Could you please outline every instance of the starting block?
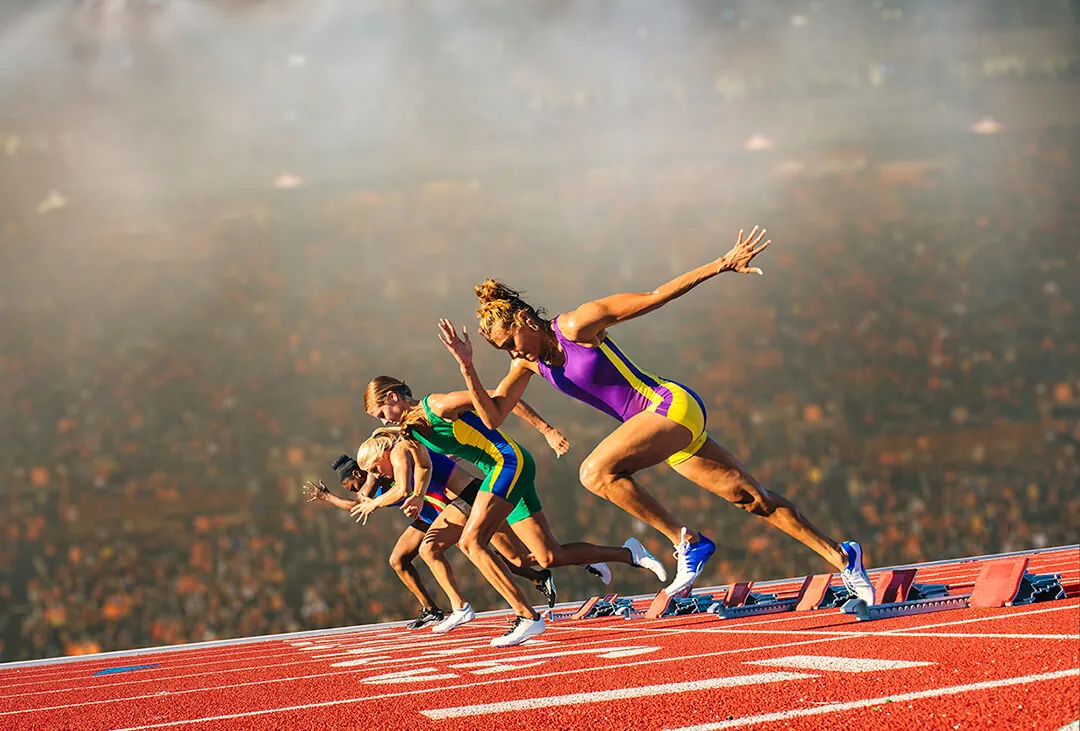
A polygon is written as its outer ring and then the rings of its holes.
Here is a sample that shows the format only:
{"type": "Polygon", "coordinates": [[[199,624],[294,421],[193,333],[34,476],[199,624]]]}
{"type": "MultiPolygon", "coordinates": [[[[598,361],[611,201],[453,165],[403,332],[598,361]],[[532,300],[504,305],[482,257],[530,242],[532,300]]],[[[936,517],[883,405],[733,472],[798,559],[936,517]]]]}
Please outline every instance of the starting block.
{"type": "Polygon", "coordinates": [[[572,612],[555,612],[548,610],[541,615],[546,621],[577,620],[607,616],[611,616],[614,612],[618,594],[610,594],[603,597],[593,596],[588,599],[576,610],[572,612]]]}
{"type": "Polygon", "coordinates": [[[858,599],[849,600],[843,607],[844,613],[853,614],[861,621],[912,615],[970,607],[991,608],[1020,605],[1064,598],[1065,594],[1060,582],[1060,574],[1034,576],[1027,573],[1028,557],[1017,557],[988,562],[983,565],[970,594],[962,595],[948,595],[948,585],[926,585],[912,584],[918,569],[900,569],[883,572],[875,586],[875,596],[887,601],[870,606],[858,599]]]}
{"type": "Polygon", "coordinates": [[[832,574],[820,574],[807,577],[799,591],[795,611],[806,611],[818,609],[839,607],[848,600],[849,596],[845,587],[831,587],[832,574]]]}
{"type": "Polygon", "coordinates": [[[630,601],[616,608],[614,613],[628,620],[641,618],[650,619],[657,619],[674,614],[675,601],[685,599],[690,596],[691,589],[687,588],[680,591],[673,596],[668,596],[665,590],[661,589],[655,596],[647,609],[643,611],[635,608],[630,601]]]}

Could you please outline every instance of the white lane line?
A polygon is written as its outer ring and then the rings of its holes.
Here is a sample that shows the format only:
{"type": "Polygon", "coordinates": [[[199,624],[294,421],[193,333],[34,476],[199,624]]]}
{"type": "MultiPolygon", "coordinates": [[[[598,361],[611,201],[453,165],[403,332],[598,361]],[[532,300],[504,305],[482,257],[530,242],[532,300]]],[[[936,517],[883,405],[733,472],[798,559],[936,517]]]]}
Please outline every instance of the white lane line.
{"type": "Polygon", "coordinates": [[[245,718],[317,708],[351,704],[430,693],[443,693],[459,689],[472,688],[498,683],[521,682],[601,671],[606,672],[623,668],[637,667],[720,657],[729,655],[811,645],[817,645],[849,639],[848,635],[837,637],[823,637],[769,645],[721,650],[690,655],[682,655],[674,657],[656,658],[593,667],[505,677],[489,681],[472,682],[455,685],[445,684],[435,687],[352,698],[207,717],[200,717],[117,729],[113,731],[141,731],[145,729],[162,728],[240,718],[245,718]]]}
{"type": "Polygon", "coordinates": [[[1059,729],[1059,731],[1080,731],[1080,720],[1067,724],[1059,729]]]}
{"type": "Polygon", "coordinates": [[[1058,606],[1035,610],[1022,610],[976,618],[931,624],[920,625],[887,631],[893,634],[916,630],[981,622],[1014,619],[1052,612],[1071,610],[1075,611],[1080,609],[1080,604],[1070,602],[1067,606],[1058,606]]]}
{"type": "Polygon", "coordinates": [[[832,656],[793,655],[784,657],[750,661],[746,663],[774,667],[796,668],[802,670],[859,673],[875,672],[927,666],[937,664],[932,662],[839,657],[832,656]]]}
{"type": "Polygon", "coordinates": [[[435,720],[495,714],[560,706],[587,704],[650,696],[667,695],[723,688],[814,678],[818,676],[799,673],[775,672],[674,683],[555,696],[546,696],[494,703],[423,710],[421,714],[435,720]]]}
{"type": "MultiPolygon", "coordinates": [[[[367,676],[360,675],[354,670],[338,670],[304,675],[273,678],[222,685],[218,684],[200,687],[164,691],[57,705],[34,707],[9,711],[0,711],[0,716],[55,710],[86,705],[98,705],[124,702],[142,699],[207,692],[216,692],[220,690],[344,675],[350,675],[364,681],[367,676]]],[[[575,644],[576,650],[540,654],[543,659],[569,654],[592,654],[604,658],[630,657],[663,648],[631,647],[620,645],[595,647],[584,649],[586,645],[600,645],[616,641],[611,638],[575,644]]],[[[520,654],[531,646],[541,650],[546,649],[551,644],[527,643],[523,645],[493,653],[476,653],[475,657],[482,662],[492,663],[528,660],[536,655],[520,654]]],[[[390,664],[399,667],[408,663],[430,663],[433,659],[428,651],[407,661],[396,659],[370,663],[364,670],[377,670],[381,666],[390,664]]],[[[41,691],[7,697],[12,698],[46,693],[82,691],[86,688],[69,688],[52,691],[41,691]]],[[[330,665],[330,667],[349,667],[366,664],[361,660],[354,663],[330,665]]],[[[166,679],[185,678],[206,675],[215,675],[222,671],[181,676],[166,679]]],[[[243,672],[259,668],[236,668],[235,672],[243,672]]],[[[93,689],[112,686],[94,686],[93,689]]]]}
{"type": "Polygon", "coordinates": [[[735,719],[719,722],[683,727],[669,731],[712,731],[793,719],[802,717],[840,712],[873,706],[890,702],[895,703],[946,696],[1023,684],[1054,680],[1080,675],[1080,668],[1061,671],[995,680],[881,697],[849,702],[836,703],[810,708],[796,709],[735,719]]]}
{"type": "Polygon", "coordinates": [[[279,713],[342,705],[431,693],[444,693],[460,689],[471,689],[491,684],[536,680],[601,671],[606,672],[617,669],[672,662],[682,663],[691,660],[743,653],[832,642],[842,638],[822,638],[756,647],[724,650],[694,655],[651,659],[593,667],[507,677],[486,681],[462,683],[455,685],[444,684],[436,687],[351,698],[208,717],[202,717],[116,729],[112,731],[141,731],[145,729],[161,728],[274,714],[279,713]]]}

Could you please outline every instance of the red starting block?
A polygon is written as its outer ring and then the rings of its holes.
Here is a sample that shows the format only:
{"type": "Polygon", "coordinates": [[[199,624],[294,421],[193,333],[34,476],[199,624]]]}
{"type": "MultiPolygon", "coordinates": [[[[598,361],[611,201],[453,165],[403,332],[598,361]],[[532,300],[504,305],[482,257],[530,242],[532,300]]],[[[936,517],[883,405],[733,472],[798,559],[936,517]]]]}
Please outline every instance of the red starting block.
{"type": "Polygon", "coordinates": [[[972,591],[968,599],[969,606],[979,608],[995,608],[1010,605],[1018,593],[1028,565],[1028,557],[1018,557],[987,562],[983,564],[972,591]]]}
{"type": "Polygon", "coordinates": [[[1032,576],[1026,573],[1029,558],[1021,556],[987,562],[982,567],[970,594],[948,596],[946,586],[911,586],[918,569],[899,569],[883,572],[875,586],[875,595],[883,599],[895,598],[895,601],[869,606],[856,598],[844,605],[844,613],[855,614],[860,621],[919,614],[970,607],[985,608],[1019,605],[1065,598],[1059,575],[1032,576]],[[932,590],[934,595],[906,601],[907,596],[927,594],[932,590]]]}
{"type": "Polygon", "coordinates": [[[603,597],[593,596],[586,600],[574,612],[555,612],[547,610],[541,614],[545,620],[551,621],[568,620],[566,619],[579,620],[589,618],[593,616],[608,616],[612,613],[600,614],[601,610],[611,607],[619,595],[613,593],[603,597]]]}
{"type": "Polygon", "coordinates": [[[644,619],[658,619],[662,617],[668,609],[673,600],[677,598],[685,598],[690,595],[691,591],[689,587],[678,592],[674,595],[670,596],[662,588],[656,595],[644,615],[644,619]]]}

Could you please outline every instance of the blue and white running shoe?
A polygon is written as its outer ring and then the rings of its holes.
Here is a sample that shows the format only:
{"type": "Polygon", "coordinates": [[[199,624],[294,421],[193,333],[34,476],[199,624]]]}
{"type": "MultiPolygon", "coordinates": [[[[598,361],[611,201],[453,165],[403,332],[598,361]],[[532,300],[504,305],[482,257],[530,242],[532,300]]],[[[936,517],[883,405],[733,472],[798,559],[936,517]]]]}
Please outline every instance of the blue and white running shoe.
{"type": "Polygon", "coordinates": [[[716,547],[714,543],[703,535],[699,533],[697,542],[691,544],[686,539],[686,529],[683,527],[680,544],[676,547],[675,554],[677,565],[677,571],[674,580],[665,590],[669,597],[691,586],[702,571],[705,564],[715,552],[716,547]]]}
{"type": "Polygon", "coordinates": [[[860,544],[854,541],[845,541],[839,545],[846,557],[847,563],[841,574],[842,581],[851,595],[862,600],[869,606],[875,605],[875,590],[863,565],[863,553],[860,544]]]}

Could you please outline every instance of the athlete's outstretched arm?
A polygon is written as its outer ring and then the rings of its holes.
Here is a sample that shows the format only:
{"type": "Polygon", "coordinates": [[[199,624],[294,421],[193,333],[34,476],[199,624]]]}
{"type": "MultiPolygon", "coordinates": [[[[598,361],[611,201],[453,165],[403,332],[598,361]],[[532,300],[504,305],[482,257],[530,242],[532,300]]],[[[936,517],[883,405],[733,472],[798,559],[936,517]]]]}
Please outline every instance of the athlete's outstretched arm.
{"type": "Polygon", "coordinates": [[[348,511],[356,504],[356,500],[351,500],[340,497],[331,492],[321,479],[317,484],[310,481],[306,482],[303,486],[303,492],[308,502],[324,501],[335,507],[348,511]]]}
{"type": "Polygon", "coordinates": [[[591,343],[604,329],[646,314],[681,296],[705,281],[727,271],[762,274],[759,268],[750,266],[751,261],[769,245],[772,241],[761,242],[766,232],[755,227],[745,240],[740,229],[736,245],[719,259],[690,271],[671,280],[650,292],[638,293],[620,293],[586,303],[559,319],[559,326],[564,336],[576,342],[591,343]]]}
{"type": "Polygon", "coordinates": [[[488,428],[496,429],[500,427],[511,412],[517,411],[521,417],[542,432],[542,426],[551,426],[527,405],[523,411],[518,408],[532,372],[527,370],[522,373],[516,373],[516,363],[511,365],[511,371],[495,392],[489,392],[483,385],[473,363],[473,349],[467,331],[463,326],[460,337],[452,322],[445,318],[439,321],[439,338],[458,362],[467,387],[467,391],[472,406],[488,428]]]}
{"type": "MultiPolygon", "coordinates": [[[[559,458],[570,450],[570,444],[563,433],[548,422],[526,402],[522,398],[513,408],[513,412],[543,435],[548,444],[559,458]]],[[[494,400],[504,398],[497,396],[498,390],[494,392],[487,392],[494,400]]]]}

